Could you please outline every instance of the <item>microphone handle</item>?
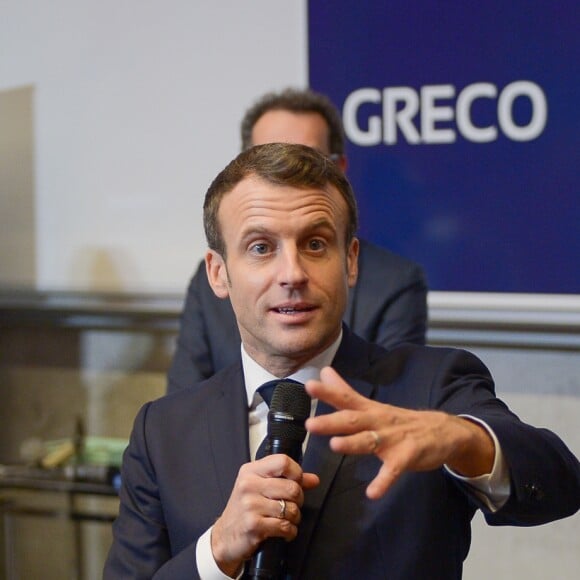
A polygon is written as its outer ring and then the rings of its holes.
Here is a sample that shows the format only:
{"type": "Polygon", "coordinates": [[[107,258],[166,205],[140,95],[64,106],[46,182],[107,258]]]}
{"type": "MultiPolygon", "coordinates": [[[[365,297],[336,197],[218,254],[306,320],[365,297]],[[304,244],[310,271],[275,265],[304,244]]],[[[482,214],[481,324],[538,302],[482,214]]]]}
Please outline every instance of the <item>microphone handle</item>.
{"type": "Polygon", "coordinates": [[[269,455],[278,454],[285,454],[300,464],[302,457],[302,442],[290,441],[284,438],[277,438],[273,437],[269,439],[270,448],[269,455]]]}
{"type": "Polygon", "coordinates": [[[251,560],[248,570],[247,578],[251,580],[280,580],[283,576],[283,572],[286,568],[286,555],[287,543],[283,538],[271,537],[262,542],[251,560]]]}

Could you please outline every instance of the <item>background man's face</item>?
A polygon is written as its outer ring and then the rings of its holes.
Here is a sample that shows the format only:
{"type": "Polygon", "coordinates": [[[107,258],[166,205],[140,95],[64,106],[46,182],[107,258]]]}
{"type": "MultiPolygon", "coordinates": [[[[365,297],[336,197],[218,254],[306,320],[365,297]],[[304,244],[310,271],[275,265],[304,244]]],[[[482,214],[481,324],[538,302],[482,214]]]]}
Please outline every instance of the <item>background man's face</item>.
{"type": "Polygon", "coordinates": [[[299,365],[313,357],[331,344],[339,336],[348,290],[356,282],[358,241],[354,240],[346,248],[345,235],[348,214],[346,204],[339,192],[330,185],[323,189],[298,189],[293,187],[273,185],[254,176],[248,176],[222,199],[218,215],[226,247],[226,262],[215,252],[208,252],[208,276],[215,293],[222,298],[230,297],[246,351],[260,364],[271,369],[282,361],[292,361],[299,365]]]}

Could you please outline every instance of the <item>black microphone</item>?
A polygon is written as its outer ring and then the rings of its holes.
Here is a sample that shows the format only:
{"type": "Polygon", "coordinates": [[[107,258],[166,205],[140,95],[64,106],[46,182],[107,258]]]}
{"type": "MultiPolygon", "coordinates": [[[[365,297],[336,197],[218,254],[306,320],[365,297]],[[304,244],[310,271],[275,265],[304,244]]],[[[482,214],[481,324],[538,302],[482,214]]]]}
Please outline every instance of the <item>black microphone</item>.
{"type": "MultiPolygon", "coordinates": [[[[303,385],[295,382],[281,381],[275,388],[270,405],[270,410],[268,414],[268,425],[265,455],[283,453],[300,463],[302,458],[302,445],[306,436],[305,421],[309,417],[311,408],[311,398],[306,392],[303,385]]],[[[285,538],[272,537],[262,542],[250,562],[247,577],[253,580],[270,580],[282,578],[286,568],[286,542],[285,538]]]]}

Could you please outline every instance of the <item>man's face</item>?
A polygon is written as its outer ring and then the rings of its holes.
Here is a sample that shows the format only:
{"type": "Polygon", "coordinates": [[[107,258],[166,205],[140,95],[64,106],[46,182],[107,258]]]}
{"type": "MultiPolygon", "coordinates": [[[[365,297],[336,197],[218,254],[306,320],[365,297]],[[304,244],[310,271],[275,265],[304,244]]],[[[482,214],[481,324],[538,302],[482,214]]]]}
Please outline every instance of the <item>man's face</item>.
{"type": "Polygon", "coordinates": [[[254,125],[252,132],[252,145],[259,145],[278,142],[300,144],[312,147],[325,155],[329,155],[329,129],[325,120],[319,113],[296,113],[284,110],[272,110],[263,114],[254,125]]]}
{"type": "Polygon", "coordinates": [[[338,191],[329,185],[322,189],[298,189],[293,187],[273,185],[255,176],[248,176],[222,198],[218,214],[226,249],[226,261],[214,251],[208,251],[206,259],[209,280],[214,292],[221,298],[230,297],[246,351],[260,364],[278,376],[288,373],[327,348],[339,335],[349,287],[356,283],[358,246],[356,238],[346,248],[345,235],[348,214],[346,203],[338,191]]]}

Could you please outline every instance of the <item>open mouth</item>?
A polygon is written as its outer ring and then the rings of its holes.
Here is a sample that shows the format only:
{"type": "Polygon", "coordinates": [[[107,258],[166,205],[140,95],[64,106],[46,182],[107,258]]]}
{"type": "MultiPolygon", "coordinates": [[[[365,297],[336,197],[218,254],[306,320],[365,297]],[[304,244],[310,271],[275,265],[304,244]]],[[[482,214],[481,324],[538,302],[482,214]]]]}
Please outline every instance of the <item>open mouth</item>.
{"type": "Polygon", "coordinates": [[[312,306],[286,306],[282,307],[273,308],[274,311],[281,314],[289,315],[293,315],[300,314],[313,311],[315,308],[312,306]]]}

